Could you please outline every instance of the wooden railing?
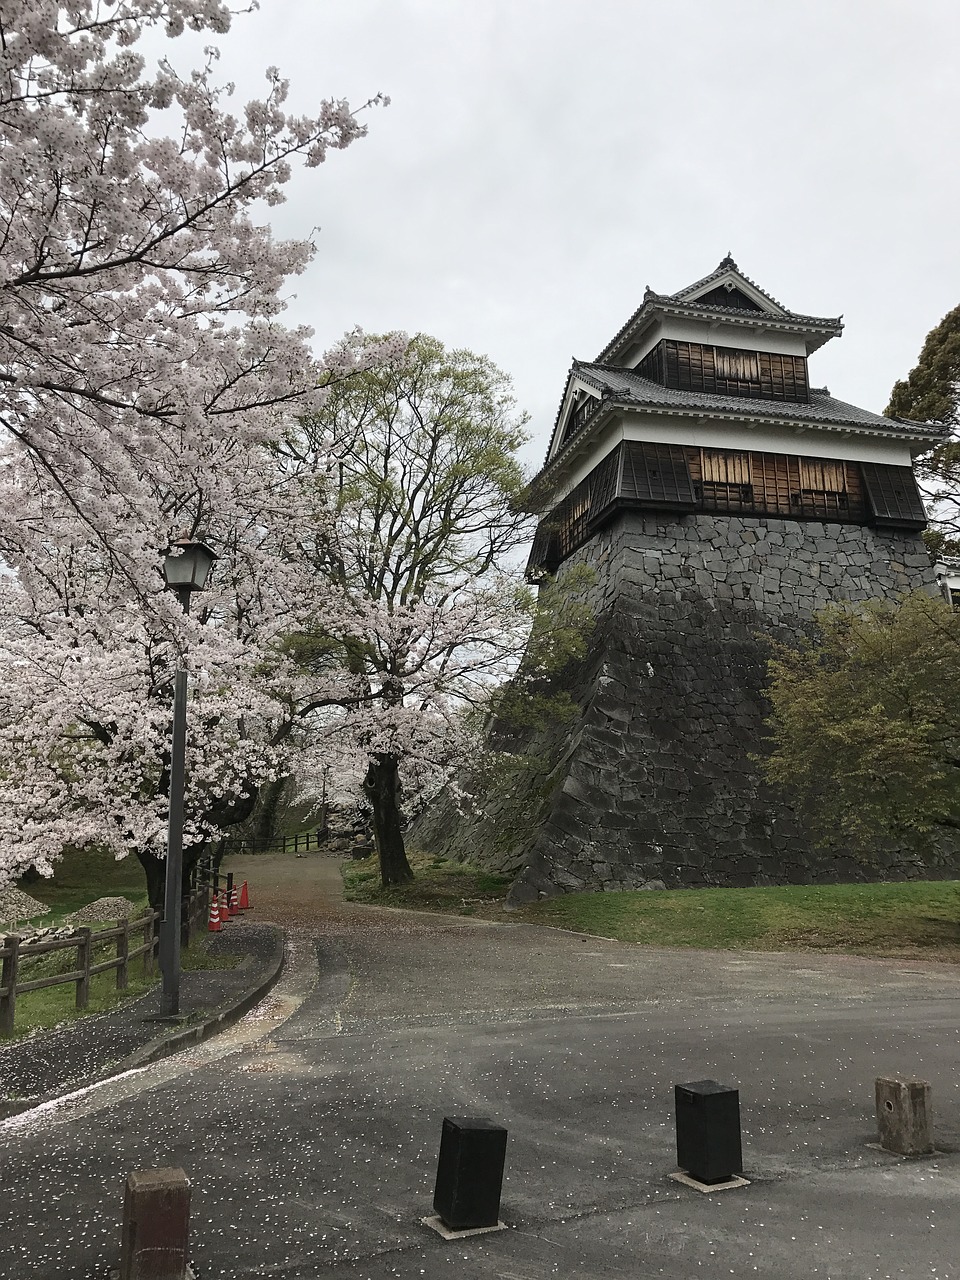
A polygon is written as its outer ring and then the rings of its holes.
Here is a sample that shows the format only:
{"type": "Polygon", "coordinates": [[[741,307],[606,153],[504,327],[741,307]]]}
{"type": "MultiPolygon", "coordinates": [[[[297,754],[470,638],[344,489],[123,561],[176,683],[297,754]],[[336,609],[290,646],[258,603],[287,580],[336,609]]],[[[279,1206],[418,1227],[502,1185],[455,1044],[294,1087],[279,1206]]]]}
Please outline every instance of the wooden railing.
{"type": "Polygon", "coordinates": [[[70,935],[30,942],[15,934],[5,936],[0,951],[0,1036],[10,1036],[14,1029],[17,997],[28,992],[73,982],[76,986],[75,1008],[84,1009],[88,1006],[91,976],[116,969],[116,990],[124,990],[128,985],[130,961],[142,956],[144,976],[152,976],[157,942],[154,923],[161,917],[159,912],[151,911],[136,920],[121,919],[115,927],[94,932],[89,926],[82,926],[70,935]],[[71,971],[24,980],[19,978],[20,962],[70,948],[76,951],[76,965],[71,971]],[[116,956],[96,963],[92,962],[94,946],[114,939],[116,943],[116,956]],[[143,944],[130,948],[130,935],[143,933],[143,944]]]}
{"type": "MultiPolygon", "coordinates": [[[[144,978],[152,978],[158,949],[160,912],[149,911],[134,920],[120,919],[115,926],[95,931],[88,926],[81,926],[67,936],[45,938],[32,942],[16,934],[5,935],[0,943],[0,1037],[13,1034],[17,997],[28,992],[69,983],[76,985],[75,1005],[79,1011],[88,1007],[91,977],[112,969],[116,970],[116,990],[124,990],[128,987],[130,962],[142,957],[144,978]],[[71,949],[76,950],[76,965],[66,972],[22,980],[19,976],[21,963],[44,955],[71,949]],[[115,940],[117,954],[105,960],[93,962],[94,948],[115,940]],[[143,943],[131,948],[131,935],[143,935],[143,943]]],[[[205,867],[195,869],[189,893],[185,898],[181,926],[181,937],[184,945],[188,945],[193,933],[204,929],[209,902],[208,871],[205,867]]]]}

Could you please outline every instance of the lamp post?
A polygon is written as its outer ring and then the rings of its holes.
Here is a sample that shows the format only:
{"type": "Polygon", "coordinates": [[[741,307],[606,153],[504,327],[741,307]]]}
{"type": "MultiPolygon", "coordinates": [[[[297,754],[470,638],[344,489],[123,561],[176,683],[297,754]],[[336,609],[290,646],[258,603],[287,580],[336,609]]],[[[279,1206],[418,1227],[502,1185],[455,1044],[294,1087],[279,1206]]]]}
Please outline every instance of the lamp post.
{"type": "MultiPolygon", "coordinates": [[[[165,875],[164,911],[160,936],[160,955],[162,980],[160,1013],[163,1018],[179,1014],[182,871],[186,732],[187,671],[180,666],[175,672],[168,816],[167,853],[165,875]]],[[[185,537],[171,544],[164,558],[163,568],[166,588],[174,590],[185,613],[189,614],[191,593],[205,586],[216,555],[205,543],[185,537]]]]}

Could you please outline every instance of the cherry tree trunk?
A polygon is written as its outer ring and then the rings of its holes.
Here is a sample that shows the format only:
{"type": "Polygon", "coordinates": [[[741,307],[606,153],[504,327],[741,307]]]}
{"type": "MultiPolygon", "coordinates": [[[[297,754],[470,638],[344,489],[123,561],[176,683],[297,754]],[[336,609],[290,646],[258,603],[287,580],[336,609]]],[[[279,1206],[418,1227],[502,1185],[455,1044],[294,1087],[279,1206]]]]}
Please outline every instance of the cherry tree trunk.
{"type": "Polygon", "coordinates": [[[150,909],[163,912],[164,907],[166,861],[149,852],[145,852],[138,849],[136,855],[144,871],[145,875],[150,909]]]}
{"type": "Polygon", "coordinates": [[[384,887],[413,880],[413,873],[407,860],[401,824],[399,767],[398,757],[391,754],[377,753],[370,758],[363,786],[364,793],[371,804],[373,812],[373,827],[380,865],[381,881],[384,887]]]}

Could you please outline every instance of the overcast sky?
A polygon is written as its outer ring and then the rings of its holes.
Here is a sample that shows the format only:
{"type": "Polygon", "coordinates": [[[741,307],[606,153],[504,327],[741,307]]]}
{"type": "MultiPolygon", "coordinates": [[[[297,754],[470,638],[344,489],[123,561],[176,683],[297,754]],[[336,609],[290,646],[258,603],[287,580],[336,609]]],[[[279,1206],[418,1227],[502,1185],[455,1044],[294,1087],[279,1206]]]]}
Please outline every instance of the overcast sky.
{"type": "MultiPolygon", "coordinates": [[[[519,403],[533,415],[529,462],[539,466],[572,357],[592,359],[640,303],[645,285],[670,293],[714,269],[729,249],[744,272],[793,311],[845,318],[846,332],[811,359],[811,381],[866,409],[883,410],[893,382],[913,367],[926,332],[960,300],[960,3],[940,0],[261,0],[260,13],[238,17],[222,44],[222,78],[236,80],[238,98],[261,95],[263,68],[275,63],[292,82],[291,105],[303,112],[328,95],[362,102],[379,91],[391,95],[392,106],[368,113],[369,136],[291,183],[287,206],[270,212],[278,234],[304,236],[317,226],[318,257],[296,287],[289,317],[313,325],[321,349],[350,327],[421,331],[489,355],[514,378],[519,403]]],[[[181,66],[187,49],[165,48],[181,66]]]]}

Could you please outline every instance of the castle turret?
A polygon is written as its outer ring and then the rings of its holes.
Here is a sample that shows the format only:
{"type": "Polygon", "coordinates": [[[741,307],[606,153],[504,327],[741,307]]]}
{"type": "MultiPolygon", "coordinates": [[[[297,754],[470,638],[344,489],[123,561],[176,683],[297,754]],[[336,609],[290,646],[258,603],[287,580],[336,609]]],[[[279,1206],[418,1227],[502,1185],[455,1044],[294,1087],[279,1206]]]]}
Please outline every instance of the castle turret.
{"type": "MultiPolygon", "coordinates": [[[[863,879],[872,872],[841,848],[820,848],[787,798],[764,784],[756,758],[763,750],[767,709],[763,693],[770,639],[792,642],[809,633],[815,612],[833,602],[899,598],[905,591],[939,589],[921,534],[927,520],[912,471],[912,457],[943,438],[939,426],[891,419],[846,403],[811,385],[807,362],[819,347],[842,332],[841,320],[792,313],[746,277],[728,256],[714,272],[672,296],[646,292],[641,305],[593,362],[573,361],[542,470],[531,483],[531,501],[542,515],[528,564],[533,581],[583,565],[593,570],[588,596],[598,620],[588,658],[569,679],[579,719],[525,744],[544,769],[515,813],[497,794],[479,799],[487,832],[426,824],[428,843],[456,854],[507,842],[497,869],[518,873],[510,898],[516,903],[568,890],[863,879]]],[[[892,848],[880,856],[880,873],[887,878],[917,873],[917,866],[892,848]]]]}
{"type": "Polygon", "coordinates": [[[689,515],[707,513],[834,523],[917,532],[927,523],[912,471],[912,455],[941,438],[940,428],[889,419],[835,399],[826,388],[810,387],[808,357],[842,330],[841,320],[791,313],[743,275],[728,256],[713,273],[674,295],[658,295],[647,289],[642,305],[593,362],[573,361],[544,466],[532,485],[532,497],[544,513],[530,558],[531,573],[554,572],[565,559],[625,510],[689,515]]]}

